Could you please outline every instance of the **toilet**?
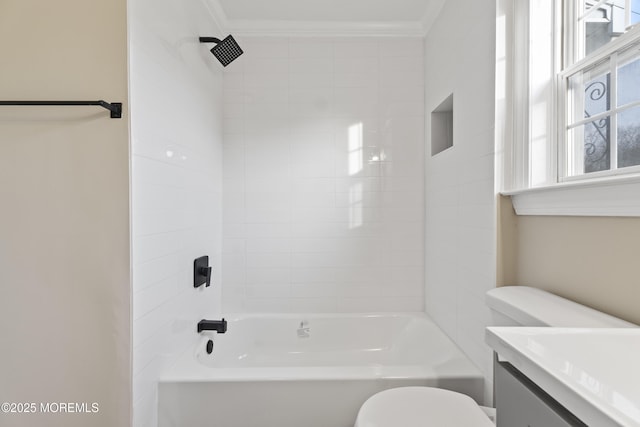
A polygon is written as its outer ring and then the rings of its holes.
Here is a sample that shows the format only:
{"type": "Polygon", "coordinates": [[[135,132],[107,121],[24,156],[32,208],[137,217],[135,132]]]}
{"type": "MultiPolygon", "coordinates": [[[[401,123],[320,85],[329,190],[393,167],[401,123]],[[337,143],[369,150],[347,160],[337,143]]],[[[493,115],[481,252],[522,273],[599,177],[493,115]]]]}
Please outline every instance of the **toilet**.
{"type": "Polygon", "coordinates": [[[370,397],[361,407],[354,427],[425,427],[429,426],[440,427],[496,427],[472,398],[460,393],[432,387],[402,387],[385,390],[370,397]]]}
{"type": "MultiPolygon", "coordinates": [[[[354,427],[495,427],[485,411],[471,398],[461,393],[430,387],[401,387],[382,391],[372,396],[361,406],[354,427]]],[[[539,289],[522,286],[507,286],[490,290],[486,296],[486,302],[491,311],[493,326],[540,326],[563,327],[607,327],[611,328],[638,327],[633,324],[597,311],[539,289]]]]}

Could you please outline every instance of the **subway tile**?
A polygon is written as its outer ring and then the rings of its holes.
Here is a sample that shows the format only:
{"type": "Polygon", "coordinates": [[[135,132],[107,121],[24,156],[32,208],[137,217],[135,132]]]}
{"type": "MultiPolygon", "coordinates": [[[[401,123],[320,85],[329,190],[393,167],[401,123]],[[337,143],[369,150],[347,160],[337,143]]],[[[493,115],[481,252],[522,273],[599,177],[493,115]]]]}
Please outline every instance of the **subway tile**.
{"type": "Polygon", "coordinates": [[[387,283],[383,283],[375,285],[369,283],[365,284],[360,284],[340,287],[338,291],[338,295],[343,298],[357,298],[362,295],[375,298],[419,297],[423,296],[422,282],[410,283],[401,283],[395,282],[392,287],[387,283]]]}
{"type": "Polygon", "coordinates": [[[332,283],[336,282],[336,270],[333,268],[319,268],[299,267],[295,266],[291,270],[291,279],[292,283],[303,284],[328,283],[332,283]]]}
{"type": "Polygon", "coordinates": [[[312,56],[307,57],[293,57],[289,59],[287,71],[292,74],[301,73],[321,73],[327,75],[332,74],[334,65],[333,61],[326,58],[312,56]]]}
{"type": "Polygon", "coordinates": [[[224,77],[224,92],[241,91],[244,86],[244,74],[226,74],[224,77]]]}
{"type": "Polygon", "coordinates": [[[381,103],[394,102],[418,102],[424,105],[424,93],[425,89],[422,85],[414,86],[403,85],[398,87],[381,87],[379,90],[379,98],[381,103]]]}
{"type": "Polygon", "coordinates": [[[333,53],[333,45],[331,41],[309,39],[305,41],[300,41],[292,39],[289,46],[289,50],[290,58],[294,59],[301,58],[321,58],[330,61],[333,53]]]}
{"type": "Polygon", "coordinates": [[[235,118],[224,118],[223,123],[223,132],[229,134],[242,133],[245,128],[245,120],[242,118],[233,117],[235,118]]]}
{"type": "Polygon", "coordinates": [[[251,239],[247,239],[246,248],[247,253],[290,253],[292,245],[290,239],[276,239],[262,238],[258,239],[254,238],[249,238],[251,239]]]}
{"type": "Polygon", "coordinates": [[[246,297],[249,301],[250,299],[267,298],[271,299],[275,298],[282,298],[280,299],[288,298],[292,296],[291,289],[291,285],[282,285],[264,284],[260,283],[255,285],[248,285],[246,289],[246,297]]]}
{"type": "Polygon", "coordinates": [[[228,194],[235,193],[243,193],[246,188],[246,182],[243,176],[239,176],[227,177],[229,178],[223,176],[223,181],[222,185],[223,191],[223,195],[222,199],[224,200],[228,194]]]}
{"type": "Polygon", "coordinates": [[[380,60],[380,70],[382,74],[386,74],[398,72],[410,72],[414,73],[417,72],[421,74],[423,73],[423,59],[421,55],[415,56],[408,56],[396,57],[392,60],[380,60]]]}
{"type": "Polygon", "coordinates": [[[416,39],[289,38],[264,41],[248,37],[247,49],[265,48],[272,56],[261,53],[245,62],[243,72],[231,72],[223,99],[229,106],[225,138],[230,138],[229,146],[238,147],[237,151],[225,151],[225,166],[235,169],[226,173],[223,186],[229,205],[240,207],[243,200],[245,209],[224,208],[226,223],[223,232],[226,239],[246,239],[244,258],[228,267],[230,292],[225,293],[225,305],[237,311],[267,312],[422,310],[423,250],[419,236],[423,233],[423,220],[419,213],[423,205],[422,156],[424,83],[422,79],[422,40],[416,39]],[[355,153],[350,128],[360,127],[359,153],[355,153]],[[246,279],[253,285],[244,288],[246,279]]]}
{"type": "Polygon", "coordinates": [[[296,194],[292,201],[292,208],[331,208],[336,206],[336,194],[332,192],[303,192],[296,194]]]}
{"type": "Polygon", "coordinates": [[[184,239],[183,234],[179,231],[168,232],[137,237],[132,241],[133,251],[132,258],[137,265],[162,257],[178,253],[184,249],[184,239]]]}
{"type": "Polygon", "coordinates": [[[367,192],[363,191],[359,191],[359,187],[355,186],[353,191],[343,192],[335,192],[336,207],[349,207],[357,204],[362,207],[373,208],[381,207],[383,204],[383,193],[375,191],[371,191],[367,192]]]}
{"type": "Polygon", "coordinates": [[[270,71],[265,73],[245,73],[244,78],[244,87],[249,88],[282,88],[283,90],[289,85],[289,75],[285,72],[279,73],[270,71]]]}
{"type": "Polygon", "coordinates": [[[309,72],[307,73],[296,73],[287,75],[287,80],[289,87],[297,89],[316,88],[325,88],[330,89],[334,83],[334,78],[333,74],[316,72],[309,72]]]}
{"type": "Polygon", "coordinates": [[[334,160],[332,158],[321,161],[309,162],[301,162],[303,161],[296,162],[292,165],[291,172],[292,179],[307,178],[313,178],[332,177],[335,173],[336,166],[334,160]]]}
{"type": "Polygon", "coordinates": [[[291,268],[292,264],[292,255],[289,253],[257,253],[246,253],[246,264],[248,268],[291,268]]]}
{"type": "Polygon", "coordinates": [[[318,193],[316,192],[328,193],[333,192],[335,188],[335,181],[333,178],[323,177],[317,178],[301,178],[292,183],[292,189],[293,193],[318,193]]]}
{"type": "Polygon", "coordinates": [[[295,298],[308,298],[310,299],[335,297],[339,295],[340,291],[336,285],[329,283],[294,283],[290,289],[291,296],[295,298]]]}
{"type": "Polygon", "coordinates": [[[284,57],[269,57],[246,55],[245,76],[251,74],[268,74],[272,73],[279,74],[284,74],[288,72],[288,58],[284,57]]]}
{"type": "Polygon", "coordinates": [[[173,298],[183,290],[186,283],[184,280],[186,275],[181,273],[177,273],[159,281],[133,294],[133,305],[134,321],[143,316],[164,303],[173,298]]]}
{"type": "MultiPolygon", "coordinates": [[[[256,156],[247,157],[245,160],[245,176],[247,180],[247,191],[255,191],[254,184],[258,185],[268,191],[268,187],[263,187],[271,181],[281,188],[286,188],[291,187],[289,183],[280,186],[279,182],[290,181],[292,173],[292,166],[288,160],[279,156],[275,152],[266,157],[272,158],[261,159],[256,156]]],[[[273,191],[278,190],[275,187],[273,191]]]]}
{"type": "Polygon", "coordinates": [[[288,101],[291,103],[309,103],[330,104],[333,100],[334,95],[331,91],[327,91],[325,88],[319,87],[292,87],[284,94],[288,94],[288,101]]]}
{"type": "Polygon", "coordinates": [[[223,117],[228,118],[235,118],[242,117],[245,112],[244,103],[239,103],[229,102],[225,104],[225,108],[223,109],[224,113],[223,112],[223,117]]]}
{"type": "Polygon", "coordinates": [[[321,134],[325,135],[333,132],[335,127],[335,120],[326,118],[319,120],[311,120],[305,117],[294,120],[292,119],[288,124],[287,128],[290,134],[294,136],[307,135],[314,135],[321,134]]]}
{"type": "Polygon", "coordinates": [[[249,285],[281,285],[290,284],[292,281],[292,270],[287,268],[248,268],[246,272],[246,283],[249,285]]]}
{"type": "Polygon", "coordinates": [[[334,72],[337,74],[366,73],[374,73],[378,71],[380,65],[378,57],[361,57],[355,56],[353,57],[344,57],[336,58],[334,66],[334,72]]]}
{"type": "Polygon", "coordinates": [[[249,192],[245,194],[246,206],[250,209],[271,208],[286,207],[291,205],[293,197],[290,193],[286,192],[249,192]]]}
{"type": "Polygon", "coordinates": [[[223,202],[226,209],[244,209],[247,207],[246,202],[246,193],[242,192],[228,192],[224,195],[223,202]]]}
{"type": "Polygon", "coordinates": [[[293,120],[307,120],[314,119],[321,120],[328,119],[333,113],[333,108],[332,104],[326,101],[313,101],[315,102],[295,103],[291,102],[288,106],[288,116],[293,120]]]}
{"type": "Polygon", "coordinates": [[[307,253],[330,252],[335,252],[341,243],[340,239],[322,238],[298,238],[291,240],[291,249],[293,253],[307,253]]]}
{"type": "Polygon", "coordinates": [[[285,38],[266,38],[268,39],[251,37],[246,39],[242,44],[243,50],[247,56],[252,56],[256,58],[287,58],[289,55],[289,40],[285,38]]]}
{"type": "Polygon", "coordinates": [[[223,261],[222,268],[222,284],[224,289],[232,288],[240,284],[244,285],[247,281],[246,274],[246,270],[244,266],[240,266],[230,265],[223,261]]]}
{"type": "Polygon", "coordinates": [[[286,238],[292,236],[292,223],[249,223],[245,225],[247,237],[254,238],[286,238]]]}
{"type": "Polygon", "coordinates": [[[222,252],[226,254],[226,253],[231,254],[244,254],[246,249],[246,239],[224,239],[222,243],[222,252]]]}
{"type": "MultiPolygon", "coordinates": [[[[243,105],[244,115],[248,120],[254,123],[258,120],[278,120],[280,121],[287,120],[289,116],[288,105],[286,102],[270,102],[249,102],[243,105]]],[[[253,142],[253,139],[249,139],[249,142],[253,142]]]]}
{"type": "Polygon", "coordinates": [[[378,58],[378,42],[374,41],[358,41],[345,39],[347,40],[343,40],[334,42],[333,53],[334,57],[338,60],[343,58],[366,57],[378,58]]]}
{"type": "Polygon", "coordinates": [[[291,181],[289,177],[282,174],[273,176],[269,176],[254,174],[252,174],[253,176],[248,177],[245,183],[245,188],[248,193],[254,193],[265,192],[269,193],[284,192],[290,192],[292,188],[297,184],[291,181]]]}
{"type": "MultiPolygon", "coordinates": [[[[423,38],[407,38],[397,39],[389,38],[379,41],[379,52],[381,58],[406,57],[422,57],[423,53],[423,38]]],[[[394,59],[387,59],[391,61],[394,59]]]]}
{"type": "Polygon", "coordinates": [[[287,224],[292,220],[293,216],[292,208],[285,206],[284,207],[278,206],[272,206],[268,207],[264,207],[247,209],[246,216],[246,221],[250,223],[276,223],[287,224]]]}
{"type": "Polygon", "coordinates": [[[244,223],[246,220],[246,210],[243,208],[233,208],[223,207],[223,212],[222,217],[223,219],[223,223],[231,223],[229,224],[238,223],[244,223]]]}
{"type": "Polygon", "coordinates": [[[242,102],[248,104],[254,104],[252,103],[262,104],[271,103],[280,104],[288,102],[288,93],[280,87],[263,87],[255,86],[244,88],[242,92],[239,94],[240,98],[236,96],[230,96],[228,97],[234,101],[238,99],[242,102]]]}
{"type": "Polygon", "coordinates": [[[187,267],[183,264],[184,257],[182,253],[176,251],[176,253],[153,259],[144,263],[136,264],[133,273],[134,292],[138,292],[155,284],[160,281],[176,275],[187,267]]]}
{"type": "Polygon", "coordinates": [[[330,223],[298,222],[293,222],[291,225],[291,236],[297,238],[335,237],[337,237],[343,234],[345,228],[344,224],[336,222],[330,223]]]}
{"type": "Polygon", "coordinates": [[[362,87],[372,88],[372,90],[377,88],[379,80],[378,73],[374,72],[360,71],[362,72],[344,72],[334,75],[333,81],[335,88],[347,87],[345,88],[362,87]]]}
{"type": "Polygon", "coordinates": [[[393,71],[381,72],[379,76],[379,83],[381,87],[388,87],[419,86],[423,85],[424,78],[422,73],[418,71],[397,71],[393,71]]]}

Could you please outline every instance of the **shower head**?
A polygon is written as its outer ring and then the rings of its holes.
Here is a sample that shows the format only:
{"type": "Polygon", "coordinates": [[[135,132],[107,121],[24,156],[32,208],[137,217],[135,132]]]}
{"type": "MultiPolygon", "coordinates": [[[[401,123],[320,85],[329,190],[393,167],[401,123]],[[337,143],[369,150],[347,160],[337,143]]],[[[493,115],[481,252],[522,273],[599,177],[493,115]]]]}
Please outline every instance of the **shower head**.
{"type": "Polygon", "coordinates": [[[225,67],[241,55],[244,53],[231,34],[221,41],[220,39],[212,37],[200,37],[199,40],[202,43],[217,43],[210,51],[220,62],[225,67]]]}

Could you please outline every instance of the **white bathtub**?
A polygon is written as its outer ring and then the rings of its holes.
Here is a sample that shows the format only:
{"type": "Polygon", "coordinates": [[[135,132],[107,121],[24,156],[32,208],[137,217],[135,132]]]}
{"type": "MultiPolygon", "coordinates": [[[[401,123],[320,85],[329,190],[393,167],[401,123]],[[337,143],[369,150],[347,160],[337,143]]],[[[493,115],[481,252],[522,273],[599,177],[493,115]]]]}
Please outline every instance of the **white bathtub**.
{"type": "Polygon", "coordinates": [[[379,391],[397,386],[424,385],[441,387],[465,393],[482,403],[483,377],[478,370],[430,319],[423,314],[398,314],[324,315],[251,315],[229,319],[227,334],[203,333],[203,339],[196,349],[185,353],[163,377],[159,386],[159,427],[352,427],[359,408],[366,399],[379,391]],[[206,353],[206,340],[213,336],[214,348],[212,355],[206,353]]]}

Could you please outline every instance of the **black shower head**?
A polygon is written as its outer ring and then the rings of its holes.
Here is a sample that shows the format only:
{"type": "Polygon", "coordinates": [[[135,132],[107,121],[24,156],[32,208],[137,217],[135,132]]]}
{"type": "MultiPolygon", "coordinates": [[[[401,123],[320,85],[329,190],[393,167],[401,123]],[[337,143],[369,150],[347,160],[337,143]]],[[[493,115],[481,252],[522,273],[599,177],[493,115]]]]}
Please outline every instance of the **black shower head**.
{"type": "Polygon", "coordinates": [[[199,39],[201,43],[217,43],[210,51],[221,63],[225,67],[241,55],[244,53],[231,34],[221,41],[217,38],[211,37],[200,37],[199,39]]]}

